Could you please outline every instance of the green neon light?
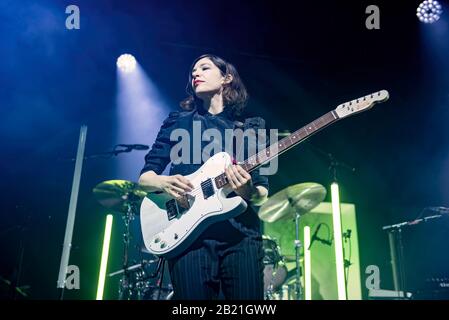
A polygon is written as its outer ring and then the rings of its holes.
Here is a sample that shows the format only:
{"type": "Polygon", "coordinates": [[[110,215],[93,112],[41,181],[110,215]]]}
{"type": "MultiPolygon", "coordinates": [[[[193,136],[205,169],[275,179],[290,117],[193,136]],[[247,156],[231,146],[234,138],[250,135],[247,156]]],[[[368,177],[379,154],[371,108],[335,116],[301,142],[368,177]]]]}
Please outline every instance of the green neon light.
{"type": "Polygon", "coordinates": [[[309,248],[311,239],[310,238],[310,227],[305,225],[304,230],[304,272],[305,280],[304,278],[305,290],[305,300],[312,300],[311,275],[311,254],[309,248]]]}
{"type": "Polygon", "coordinates": [[[104,287],[106,274],[110,243],[111,233],[113,220],[113,216],[110,214],[106,216],[106,221],[105,230],[103,244],[102,254],[100,268],[96,300],[102,300],[103,298],[104,287]]]}
{"type": "Polygon", "coordinates": [[[333,224],[334,236],[335,249],[337,278],[338,298],[340,300],[346,300],[345,277],[344,271],[343,250],[342,232],[340,206],[339,192],[339,188],[337,183],[332,183],[331,187],[332,205],[333,224]]]}

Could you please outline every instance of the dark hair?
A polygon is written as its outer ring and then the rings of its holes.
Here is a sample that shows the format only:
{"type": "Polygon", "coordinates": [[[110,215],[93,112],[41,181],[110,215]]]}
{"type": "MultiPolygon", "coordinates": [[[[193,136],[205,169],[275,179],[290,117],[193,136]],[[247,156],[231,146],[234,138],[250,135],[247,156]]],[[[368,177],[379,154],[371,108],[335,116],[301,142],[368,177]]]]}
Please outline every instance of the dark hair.
{"type": "Polygon", "coordinates": [[[222,76],[230,75],[234,78],[230,83],[225,85],[223,91],[223,102],[225,110],[229,108],[233,116],[239,116],[245,107],[248,99],[248,93],[236,69],[232,64],[217,56],[210,54],[205,54],[195,59],[190,68],[189,76],[189,80],[187,84],[186,91],[189,96],[180,103],[181,108],[188,111],[202,107],[202,100],[197,97],[192,86],[192,71],[195,64],[202,58],[208,58],[220,69],[222,76]]]}

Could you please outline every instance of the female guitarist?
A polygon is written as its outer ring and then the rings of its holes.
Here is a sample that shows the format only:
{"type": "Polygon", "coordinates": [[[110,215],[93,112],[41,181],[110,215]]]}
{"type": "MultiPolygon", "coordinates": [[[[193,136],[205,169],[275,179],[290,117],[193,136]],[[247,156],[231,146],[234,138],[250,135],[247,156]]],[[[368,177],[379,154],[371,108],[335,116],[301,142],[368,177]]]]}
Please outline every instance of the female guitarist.
{"type": "MultiPolygon", "coordinates": [[[[263,282],[263,253],[260,221],[253,207],[260,205],[268,198],[268,177],[260,175],[259,169],[253,170],[250,175],[240,165],[232,164],[224,170],[233,193],[237,194],[248,202],[248,210],[239,216],[215,223],[207,227],[195,241],[183,253],[168,259],[169,270],[174,290],[174,299],[212,300],[221,297],[233,300],[262,300],[264,295],[263,282]]],[[[264,129],[265,125],[263,118],[252,118],[242,119],[242,114],[248,99],[247,91],[235,67],[221,58],[207,53],[196,59],[191,66],[187,88],[188,97],[180,103],[183,111],[171,113],[163,123],[151,149],[145,157],[145,164],[138,183],[149,191],[162,191],[177,199],[192,189],[193,185],[185,176],[197,171],[204,162],[201,155],[201,161],[174,161],[171,151],[176,142],[170,140],[170,135],[173,130],[182,128],[189,132],[192,158],[196,157],[209,142],[192,140],[196,137],[201,137],[204,130],[212,128],[220,131],[223,141],[217,144],[224,147],[216,152],[225,151],[225,129],[233,130],[244,122],[245,128],[264,129]],[[161,175],[165,168],[172,161],[169,175],[161,175]],[[192,134],[195,126],[202,131],[200,135],[192,134]],[[201,145],[201,150],[195,149],[194,145],[201,145]]]]}

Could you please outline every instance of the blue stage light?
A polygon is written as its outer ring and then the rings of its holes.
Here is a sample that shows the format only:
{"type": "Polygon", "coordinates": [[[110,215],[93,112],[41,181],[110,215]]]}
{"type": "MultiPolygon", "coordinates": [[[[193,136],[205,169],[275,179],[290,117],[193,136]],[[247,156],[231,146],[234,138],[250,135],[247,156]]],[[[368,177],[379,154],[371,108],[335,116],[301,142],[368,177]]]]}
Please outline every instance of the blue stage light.
{"type": "Polygon", "coordinates": [[[440,17],[442,13],[442,6],[435,0],[425,0],[418,6],[417,10],[417,14],[416,14],[420,21],[424,22],[425,23],[432,23],[438,20],[439,20],[440,17]]]}
{"type": "Polygon", "coordinates": [[[129,54],[122,54],[117,60],[117,67],[122,71],[126,73],[129,73],[135,70],[136,66],[136,60],[133,55],[129,54]]]}

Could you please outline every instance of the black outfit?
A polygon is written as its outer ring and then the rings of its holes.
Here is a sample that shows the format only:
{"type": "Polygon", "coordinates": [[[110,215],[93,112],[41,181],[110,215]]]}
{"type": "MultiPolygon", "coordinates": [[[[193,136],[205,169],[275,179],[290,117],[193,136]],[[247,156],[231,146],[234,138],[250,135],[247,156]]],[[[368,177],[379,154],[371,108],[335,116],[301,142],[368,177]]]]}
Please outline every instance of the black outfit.
{"type": "MultiPolygon", "coordinates": [[[[263,299],[263,252],[260,228],[260,221],[254,209],[249,205],[247,211],[236,217],[222,222],[215,223],[206,229],[194,243],[182,254],[168,261],[175,299],[213,299],[218,298],[220,289],[226,299],[263,299]]],[[[201,124],[201,137],[203,131],[210,128],[218,129],[222,134],[223,140],[221,145],[225,148],[225,129],[234,129],[238,127],[242,129],[254,128],[256,132],[260,128],[265,128],[264,120],[260,118],[248,118],[244,123],[236,121],[227,107],[223,112],[213,115],[208,112],[197,110],[186,112],[172,112],[164,122],[151,149],[145,157],[145,165],[140,174],[151,170],[160,175],[170,161],[170,148],[178,142],[170,140],[170,134],[174,129],[181,128],[186,129],[190,134],[191,140],[193,136],[193,122],[198,120],[201,124]]],[[[189,175],[201,167],[202,163],[196,164],[191,159],[190,164],[171,164],[169,175],[189,175]]],[[[260,175],[259,168],[250,172],[254,186],[263,186],[268,189],[268,177],[260,175]]],[[[210,141],[201,142],[201,151],[210,141]]],[[[190,144],[191,150],[190,154],[193,158],[193,140],[190,144]]],[[[246,140],[243,150],[248,150],[246,140]]]]}

